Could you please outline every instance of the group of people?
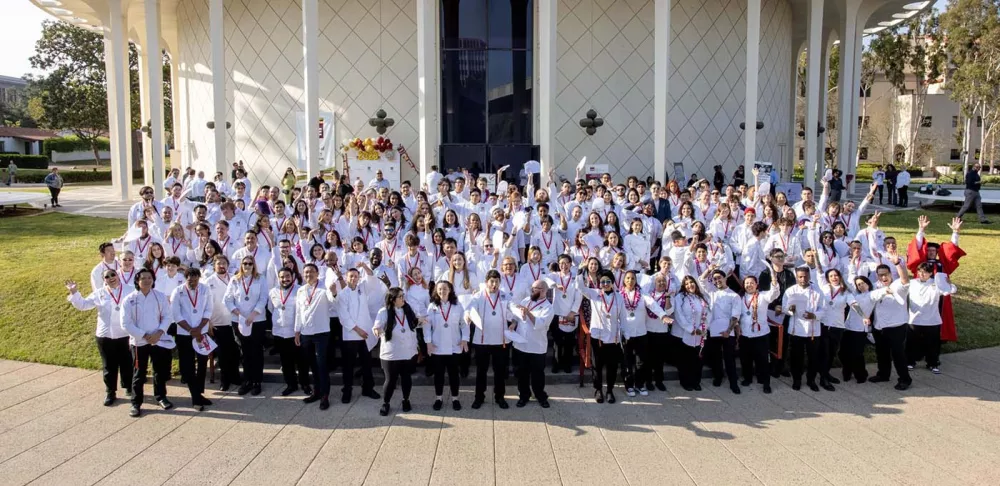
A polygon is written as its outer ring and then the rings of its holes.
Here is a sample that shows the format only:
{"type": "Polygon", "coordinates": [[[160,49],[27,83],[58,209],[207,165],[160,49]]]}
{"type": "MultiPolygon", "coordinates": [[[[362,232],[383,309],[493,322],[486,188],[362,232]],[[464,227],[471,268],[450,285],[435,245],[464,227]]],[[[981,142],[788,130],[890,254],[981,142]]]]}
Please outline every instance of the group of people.
{"type": "Polygon", "coordinates": [[[141,188],[141,200],[129,210],[127,234],[101,245],[89,288],[67,281],[70,303],[80,310],[97,309],[97,342],[103,363],[107,406],[115,403],[118,384],[131,396],[131,415],[140,416],[148,365],[152,367],[154,398],[164,410],[173,407],[166,394],[175,347],[181,375],[198,410],[212,404],[203,394],[211,355],[220,372],[220,390],[260,395],[267,348],[279,355],[285,397],[302,390],[305,402],[330,407],[330,370],[342,369],[341,402],[350,403],[358,370],[362,396],[381,401],[380,413],[387,416],[396,387],[401,388],[403,411],[410,411],[411,376],[420,367],[433,377],[436,411],[444,407],[446,378],[452,408],[460,410],[459,383],[475,363],[474,410],[484,405],[491,368],[493,401],[504,409],[508,372],[513,364],[520,408],[533,399],[546,408],[545,373],[593,372],[594,400],[615,404],[619,370],[629,398],[665,390],[664,366],[675,366],[684,391],[701,390],[703,366],[710,367],[714,387],[726,383],[736,395],[756,381],[763,393],[771,393],[771,377],[791,376],[793,388],[833,391],[841,380],[886,382],[895,368],[897,390],[907,389],[918,360],[938,374],[941,341],[956,339],[949,298],[956,290],[949,278],[963,253],[958,246],[961,219],[952,220],[950,242],[927,242],[927,217],[919,217],[916,236],[905,253],[879,226],[880,213],[862,217],[878,186],[874,183],[861,203],[831,201],[826,180],[819,198],[806,186],[793,204],[784,193],[773,194],[754,169],[750,181],[713,187],[702,179],[683,189],[674,181],[591,179],[559,180],[552,171],[542,185],[530,177],[524,186],[502,183],[498,189],[466,171],[443,175],[433,170],[418,191],[408,180],[393,188],[380,174],[367,184],[334,174],[334,185],[317,176],[304,185],[263,186],[255,191],[244,170],[232,184],[198,183],[203,195],[192,196],[191,183],[174,177],[168,196],[156,201],[152,187],[141,188]],[[386,378],[380,392],[375,390],[371,362],[375,348],[386,378]],[[870,377],[863,357],[870,340],[878,357],[877,373],[870,377]],[[844,367],[839,379],[831,373],[835,357],[844,367]]]}

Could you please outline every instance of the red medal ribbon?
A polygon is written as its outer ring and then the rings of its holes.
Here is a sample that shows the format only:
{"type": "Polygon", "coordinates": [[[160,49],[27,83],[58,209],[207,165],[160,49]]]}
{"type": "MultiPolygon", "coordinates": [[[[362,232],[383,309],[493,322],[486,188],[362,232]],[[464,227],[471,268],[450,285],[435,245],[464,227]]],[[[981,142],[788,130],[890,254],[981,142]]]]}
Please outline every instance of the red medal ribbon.
{"type": "Polygon", "coordinates": [[[290,297],[292,288],[289,288],[289,291],[287,295],[282,295],[282,291],[279,287],[279,295],[282,307],[283,306],[284,306],[289,297],[290,297]]]}
{"type": "Polygon", "coordinates": [[[245,279],[241,279],[241,284],[244,290],[246,296],[249,297],[249,293],[251,289],[254,279],[252,275],[249,282],[250,283],[245,283],[245,279]]]}
{"type": "Polygon", "coordinates": [[[754,293],[752,298],[748,303],[744,296],[744,304],[747,309],[751,310],[752,322],[752,331],[760,331],[760,325],[758,321],[757,309],[758,307],[758,293],[754,293]]]}
{"type": "Polygon", "coordinates": [[[110,287],[108,287],[108,293],[114,302],[116,306],[120,306],[120,303],[124,285],[120,284],[119,283],[117,297],[112,293],[110,287]]]}
{"type": "Polygon", "coordinates": [[[189,290],[187,286],[185,286],[185,291],[187,295],[188,299],[192,306],[192,309],[196,309],[198,301],[199,293],[197,288],[194,290],[196,290],[193,300],[192,298],[189,290]]]}
{"type": "Polygon", "coordinates": [[[311,305],[312,302],[316,292],[317,292],[319,286],[320,285],[316,284],[313,289],[307,297],[307,305],[311,305]]]}

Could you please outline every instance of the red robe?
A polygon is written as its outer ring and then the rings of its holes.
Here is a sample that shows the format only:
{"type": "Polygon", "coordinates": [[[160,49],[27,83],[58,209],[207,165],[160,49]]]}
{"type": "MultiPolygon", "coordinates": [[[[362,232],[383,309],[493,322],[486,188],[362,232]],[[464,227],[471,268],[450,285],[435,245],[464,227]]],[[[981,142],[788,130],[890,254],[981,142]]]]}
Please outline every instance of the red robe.
{"type": "MultiPolygon", "coordinates": [[[[959,259],[967,254],[961,248],[949,241],[941,243],[938,250],[938,260],[941,264],[944,272],[950,276],[959,266],[959,259]]],[[[941,310],[942,321],[941,338],[942,342],[957,341],[957,334],[951,296],[947,295],[942,297],[941,310]]],[[[927,260],[927,251],[928,241],[924,237],[923,244],[918,247],[915,239],[909,243],[907,251],[907,267],[914,276],[917,272],[917,266],[927,260]]]]}

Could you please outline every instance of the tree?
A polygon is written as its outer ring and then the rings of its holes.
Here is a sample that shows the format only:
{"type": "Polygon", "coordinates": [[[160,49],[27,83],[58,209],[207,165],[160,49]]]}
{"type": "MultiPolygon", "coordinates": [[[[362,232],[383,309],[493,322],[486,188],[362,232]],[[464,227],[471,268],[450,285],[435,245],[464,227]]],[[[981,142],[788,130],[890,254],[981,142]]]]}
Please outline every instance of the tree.
{"type": "MultiPolygon", "coordinates": [[[[47,128],[69,130],[79,138],[89,143],[93,151],[96,163],[100,163],[97,141],[108,130],[107,90],[104,41],[102,34],[57,21],[44,21],[41,38],[36,42],[35,53],[30,59],[33,68],[47,73],[41,76],[29,77],[29,89],[28,112],[47,128]]],[[[136,129],[144,123],[140,115],[138,72],[138,55],[134,45],[129,44],[129,59],[132,129],[136,129]]],[[[169,86],[169,67],[164,67],[164,95],[165,131],[172,132],[172,123],[169,86]]],[[[168,56],[161,54],[161,62],[168,62],[168,56]]]]}
{"type": "MultiPolygon", "coordinates": [[[[952,68],[946,84],[950,98],[959,103],[966,120],[963,135],[964,164],[967,171],[971,152],[971,121],[978,116],[982,116],[981,137],[981,160],[987,158],[988,139],[995,136],[1000,114],[1000,40],[1000,3],[996,0],[950,0],[947,11],[941,16],[941,26],[947,41],[945,48],[950,59],[952,68]]],[[[988,156],[992,172],[995,152],[991,149],[988,156]]]]}
{"type": "MultiPolygon", "coordinates": [[[[860,70],[860,91],[865,94],[860,97],[860,111],[858,127],[858,141],[864,141],[869,124],[863,122],[868,116],[868,109],[869,105],[872,101],[871,94],[877,68],[874,57],[870,49],[865,49],[862,54],[860,70]]],[[[862,144],[859,142],[857,151],[855,155],[856,159],[856,163],[860,163],[861,150],[862,144]]]]}

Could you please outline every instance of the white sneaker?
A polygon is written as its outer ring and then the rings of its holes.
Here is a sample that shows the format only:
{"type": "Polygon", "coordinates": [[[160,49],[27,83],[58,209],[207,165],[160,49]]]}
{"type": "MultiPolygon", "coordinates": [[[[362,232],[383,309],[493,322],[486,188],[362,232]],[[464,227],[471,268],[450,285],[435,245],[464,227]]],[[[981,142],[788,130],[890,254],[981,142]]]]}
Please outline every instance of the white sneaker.
{"type": "Polygon", "coordinates": [[[907,365],[907,369],[908,371],[912,371],[914,370],[914,366],[910,365],[907,365]]]}
{"type": "Polygon", "coordinates": [[[649,393],[647,389],[643,387],[640,387],[638,391],[641,396],[648,396],[649,393]]]}
{"type": "Polygon", "coordinates": [[[626,392],[629,397],[634,397],[636,396],[636,392],[634,388],[627,388],[626,392]]]}
{"type": "Polygon", "coordinates": [[[933,374],[941,374],[941,370],[937,367],[932,367],[931,370],[933,374]]]}

